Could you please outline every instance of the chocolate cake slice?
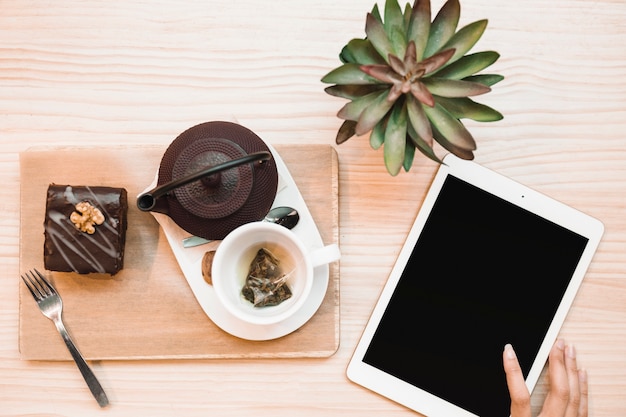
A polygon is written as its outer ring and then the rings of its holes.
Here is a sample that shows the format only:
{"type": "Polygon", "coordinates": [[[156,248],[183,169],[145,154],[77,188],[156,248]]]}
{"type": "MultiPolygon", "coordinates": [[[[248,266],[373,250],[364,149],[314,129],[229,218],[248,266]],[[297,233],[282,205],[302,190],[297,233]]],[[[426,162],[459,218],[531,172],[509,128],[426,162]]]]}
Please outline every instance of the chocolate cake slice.
{"type": "Polygon", "coordinates": [[[77,186],[52,184],[48,186],[44,227],[45,240],[44,247],[44,265],[47,270],[65,272],[76,272],[81,274],[94,273],[103,273],[114,275],[123,268],[125,240],[126,236],[128,203],[127,192],[124,188],[118,188],[102,186],[77,186]]]}

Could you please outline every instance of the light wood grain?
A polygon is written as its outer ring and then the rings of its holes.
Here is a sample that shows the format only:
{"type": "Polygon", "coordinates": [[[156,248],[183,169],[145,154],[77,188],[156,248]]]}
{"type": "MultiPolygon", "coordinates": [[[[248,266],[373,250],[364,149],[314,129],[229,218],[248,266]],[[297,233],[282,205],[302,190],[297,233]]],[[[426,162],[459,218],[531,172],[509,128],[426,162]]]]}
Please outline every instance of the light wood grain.
{"type": "MultiPolygon", "coordinates": [[[[85,416],[100,413],[72,362],[20,361],[18,335],[20,192],[19,153],[35,145],[166,145],[184,130],[200,122],[223,119],[236,120],[273,144],[332,144],[341,121],[334,116],[345,101],[325,94],[319,78],[339,64],[338,52],[349,39],[364,36],[365,13],[374,5],[371,0],[259,1],[130,1],[61,0],[52,2],[28,1],[1,2],[0,21],[0,173],[4,182],[0,192],[0,282],[3,298],[0,308],[0,416],[85,416]]],[[[561,333],[577,346],[580,362],[590,373],[591,417],[626,416],[626,245],[626,2],[619,0],[501,0],[462,0],[461,24],[488,17],[489,26],[474,50],[497,50],[502,56],[490,69],[507,77],[479,100],[503,112],[504,120],[492,124],[466,123],[478,142],[477,161],[604,221],[607,231],[561,333]]],[[[301,416],[410,416],[416,414],[348,382],[344,370],[437,167],[421,157],[412,171],[392,178],[384,171],[381,151],[372,151],[365,136],[338,146],[339,178],[341,338],[337,353],[326,359],[106,361],[92,363],[112,402],[108,416],[249,416],[254,415],[301,416]]],[[[533,396],[536,409],[546,392],[545,376],[533,396]]],[[[433,11],[438,9],[444,0],[432,0],[433,11]]]]}

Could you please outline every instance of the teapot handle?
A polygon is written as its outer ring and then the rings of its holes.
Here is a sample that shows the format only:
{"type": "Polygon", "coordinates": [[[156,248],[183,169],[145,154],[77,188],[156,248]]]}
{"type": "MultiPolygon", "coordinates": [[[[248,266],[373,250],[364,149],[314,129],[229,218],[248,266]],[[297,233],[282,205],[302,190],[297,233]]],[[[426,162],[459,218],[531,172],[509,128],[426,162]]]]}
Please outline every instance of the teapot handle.
{"type": "Polygon", "coordinates": [[[138,196],[137,201],[137,207],[142,211],[150,211],[155,208],[157,199],[177,188],[213,174],[248,163],[259,161],[265,161],[271,159],[271,153],[267,151],[262,151],[249,154],[242,157],[225,162],[216,166],[210,167],[156,187],[138,196]]]}

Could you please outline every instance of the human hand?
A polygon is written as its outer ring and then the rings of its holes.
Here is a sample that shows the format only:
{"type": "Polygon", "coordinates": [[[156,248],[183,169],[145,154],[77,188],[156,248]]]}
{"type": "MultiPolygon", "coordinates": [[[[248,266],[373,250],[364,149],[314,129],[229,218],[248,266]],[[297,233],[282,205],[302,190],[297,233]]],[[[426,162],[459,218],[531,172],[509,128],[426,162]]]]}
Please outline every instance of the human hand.
{"type": "MultiPolygon", "coordinates": [[[[576,359],[576,352],[574,346],[566,346],[563,340],[558,340],[550,351],[548,364],[549,390],[540,413],[537,417],[588,417],[588,387],[586,370],[578,370],[576,359]]],[[[511,345],[506,345],[503,354],[503,363],[511,400],[511,417],[531,417],[531,411],[530,394],[525,384],[524,378],[516,355],[511,345]]]]}

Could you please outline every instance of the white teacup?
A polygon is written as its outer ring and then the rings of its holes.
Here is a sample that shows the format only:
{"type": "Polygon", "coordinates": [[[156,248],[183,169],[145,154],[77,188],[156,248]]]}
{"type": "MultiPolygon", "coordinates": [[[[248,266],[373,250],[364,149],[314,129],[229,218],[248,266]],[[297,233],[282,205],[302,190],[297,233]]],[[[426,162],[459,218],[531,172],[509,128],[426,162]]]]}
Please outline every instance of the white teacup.
{"type": "Polygon", "coordinates": [[[282,226],[267,222],[252,222],[236,228],[225,237],[217,249],[212,263],[212,284],[218,299],[231,314],[241,320],[252,324],[263,325],[278,323],[290,317],[300,309],[310,295],[314,279],[314,268],[338,260],[340,256],[338,245],[332,244],[310,251],[296,234],[282,226]],[[242,289],[246,282],[251,263],[261,247],[267,249],[279,259],[282,271],[287,274],[286,284],[292,293],[291,297],[274,306],[256,306],[242,295],[242,289]]]}

